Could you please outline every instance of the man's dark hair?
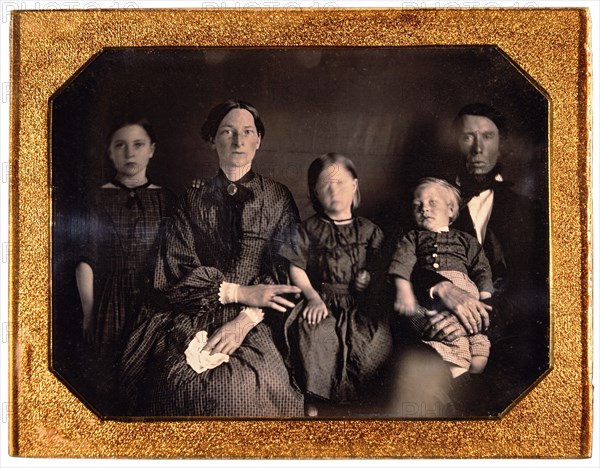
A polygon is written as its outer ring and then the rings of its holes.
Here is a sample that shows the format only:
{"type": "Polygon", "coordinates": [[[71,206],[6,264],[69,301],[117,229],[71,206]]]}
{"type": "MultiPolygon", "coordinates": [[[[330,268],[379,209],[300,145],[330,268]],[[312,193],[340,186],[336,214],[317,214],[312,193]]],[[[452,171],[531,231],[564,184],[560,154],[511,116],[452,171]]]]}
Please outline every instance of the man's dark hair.
{"type": "Polygon", "coordinates": [[[506,126],[506,120],[504,116],[494,108],[489,105],[481,103],[472,103],[461,108],[454,120],[453,125],[454,134],[457,134],[462,123],[462,118],[466,115],[482,116],[491,120],[496,126],[500,134],[504,135],[507,129],[506,126]]]}

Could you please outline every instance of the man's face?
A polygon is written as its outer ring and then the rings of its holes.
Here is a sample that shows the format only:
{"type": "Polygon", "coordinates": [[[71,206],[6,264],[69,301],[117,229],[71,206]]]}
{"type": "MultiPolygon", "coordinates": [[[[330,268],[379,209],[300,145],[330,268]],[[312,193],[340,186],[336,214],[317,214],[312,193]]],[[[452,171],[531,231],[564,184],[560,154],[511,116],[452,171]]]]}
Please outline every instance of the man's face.
{"type": "Polygon", "coordinates": [[[500,137],[498,128],[493,121],[486,117],[473,115],[464,115],[462,118],[462,127],[459,131],[458,140],[459,149],[464,158],[466,166],[467,172],[472,175],[484,175],[488,173],[496,166],[500,154],[499,149],[500,137]]]}

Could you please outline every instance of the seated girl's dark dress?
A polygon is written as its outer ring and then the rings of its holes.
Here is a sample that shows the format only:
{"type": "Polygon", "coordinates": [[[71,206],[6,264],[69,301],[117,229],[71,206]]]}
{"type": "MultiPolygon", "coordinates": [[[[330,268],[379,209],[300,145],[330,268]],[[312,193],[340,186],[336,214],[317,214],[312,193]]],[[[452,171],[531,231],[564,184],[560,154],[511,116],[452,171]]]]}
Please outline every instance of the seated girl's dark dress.
{"type": "Polygon", "coordinates": [[[287,361],[297,382],[308,395],[339,403],[352,402],[365,399],[368,388],[391,353],[392,341],[388,323],[382,312],[368,306],[368,290],[360,293],[354,290],[353,283],[358,271],[365,269],[373,271],[383,237],[381,230],[368,219],[357,217],[348,225],[337,225],[315,214],[302,223],[291,247],[285,246],[280,254],[293,264],[306,271],[312,285],[320,294],[328,309],[329,315],[316,325],[311,325],[301,317],[306,304],[304,299],[293,309],[286,322],[285,328],[288,351],[287,361]]]}

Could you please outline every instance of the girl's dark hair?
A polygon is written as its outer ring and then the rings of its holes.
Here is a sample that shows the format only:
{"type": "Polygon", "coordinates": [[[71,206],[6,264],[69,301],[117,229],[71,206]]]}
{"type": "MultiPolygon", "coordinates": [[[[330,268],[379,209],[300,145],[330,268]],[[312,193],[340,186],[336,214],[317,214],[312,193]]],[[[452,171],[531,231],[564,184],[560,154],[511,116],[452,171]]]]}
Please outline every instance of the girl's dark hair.
{"type": "Polygon", "coordinates": [[[156,143],[156,134],[150,122],[144,117],[139,115],[133,114],[115,121],[110,128],[105,142],[104,153],[105,156],[102,171],[104,175],[108,174],[110,178],[114,178],[115,174],[115,170],[114,165],[110,159],[110,147],[114,134],[123,127],[134,125],[139,125],[145,130],[152,144],[156,143]]]}
{"type": "MultiPolygon", "coordinates": [[[[319,177],[324,170],[331,165],[340,164],[356,179],[358,179],[356,167],[354,163],[347,157],[338,153],[327,153],[315,159],[308,168],[308,184],[310,200],[315,211],[319,214],[323,214],[324,210],[318,198],[316,191],[316,187],[319,177]]],[[[353,212],[360,204],[361,199],[359,187],[357,186],[354,196],[352,207],[353,212]]]]}
{"type": "Polygon", "coordinates": [[[141,116],[135,115],[131,115],[117,121],[110,127],[105,147],[106,149],[106,153],[108,156],[108,151],[114,135],[118,130],[124,127],[134,125],[139,125],[145,130],[148,135],[150,139],[151,143],[156,143],[156,134],[152,126],[149,121],[145,118],[141,116]]]}
{"type": "Polygon", "coordinates": [[[220,124],[224,117],[233,109],[244,109],[251,113],[254,119],[255,126],[260,137],[263,138],[265,134],[265,128],[263,123],[256,108],[250,104],[246,102],[238,100],[229,100],[217,105],[211,109],[208,116],[201,129],[201,134],[203,139],[209,142],[213,142],[220,124]]]}

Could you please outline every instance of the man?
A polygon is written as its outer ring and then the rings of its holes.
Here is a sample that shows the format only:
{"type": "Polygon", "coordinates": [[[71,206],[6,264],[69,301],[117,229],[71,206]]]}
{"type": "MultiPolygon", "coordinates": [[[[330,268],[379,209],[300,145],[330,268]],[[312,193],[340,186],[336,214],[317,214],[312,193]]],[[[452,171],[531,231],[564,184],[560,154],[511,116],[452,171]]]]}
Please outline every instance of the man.
{"type": "MultiPolygon", "coordinates": [[[[482,245],[492,268],[495,291],[492,301],[493,311],[490,315],[491,326],[488,334],[492,342],[490,361],[485,372],[485,380],[492,395],[481,410],[493,413],[501,412],[548,368],[549,359],[548,282],[548,217],[527,198],[516,193],[502,177],[500,160],[506,132],[505,118],[493,108],[484,104],[469,104],[460,110],[454,122],[454,132],[462,164],[456,182],[460,186],[463,198],[463,208],[453,228],[462,230],[476,237],[482,245]]],[[[430,290],[430,294],[438,297],[444,305],[451,301],[454,291],[446,284],[439,283],[430,290]]],[[[437,328],[443,328],[446,323],[457,323],[451,316],[438,322],[437,328]]]]}
{"type": "Polygon", "coordinates": [[[438,274],[422,270],[411,278],[416,291],[427,291],[417,299],[427,308],[442,311],[429,319],[429,326],[423,335],[424,339],[453,341],[457,337],[487,330],[492,344],[489,362],[483,374],[477,377],[468,373],[453,379],[440,357],[417,345],[403,326],[395,334],[400,337],[399,352],[394,364],[393,395],[395,399],[393,411],[404,417],[426,417],[483,416],[500,414],[548,368],[548,239],[547,216],[538,212],[527,198],[514,192],[500,174],[500,160],[506,132],[505,120],[497,111],[485,104],[470,104],[460,110],[454,122],[454,133],[461,160],[461,168],[456,179],[463,195],[463,207],[459,217],[451,227],[468,232],[480,241],[491,264],[495,290],[492,300],[482,303],[438,274]]]}
{"type": "Polygon", "coordinates": [[[454,127],[458,148],[462,158],[462,167],[456,181],[461,189],[464,205],[460,216],[453,226],[476,237],[483,246],[492,267],[497,292],[503,292],[508,286],[507,282],[527,287],[529,282],[544,283],[547,275],[547,221],[526,197],[517,194],[510,188],[510,184],[504,181],[501,174],[501,149],[506,128],[504,119],[496,110],[485,104],[470,104],[460,110],[455,120],[454,127]]]}

